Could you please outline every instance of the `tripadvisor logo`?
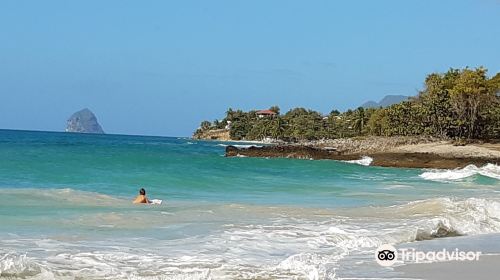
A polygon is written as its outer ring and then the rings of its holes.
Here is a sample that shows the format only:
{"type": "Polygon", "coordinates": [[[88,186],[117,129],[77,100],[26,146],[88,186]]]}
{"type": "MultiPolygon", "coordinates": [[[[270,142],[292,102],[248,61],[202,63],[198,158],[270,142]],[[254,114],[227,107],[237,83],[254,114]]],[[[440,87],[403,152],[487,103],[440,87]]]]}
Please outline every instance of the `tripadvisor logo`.
{"type": "Polygon", "coordinates": [[[397,250],[393,246],[388,244],[384,244],[377,249],[375,253],[375,258],[378,264],[382,266],[387,266],[385,267],[391,266],[396,262],[397,258],[397,250]]]}
{"type": "Polygon", "coordinates": [[[378,264],[385,267],[392,266],[396,261],[414,263],[444,261],[478,261],[482,252],[476,251],[461,251],[457,248],[451,251],[444,249],[437,251],[418,251],[412,248],[405,248],[397,250],[395,247],[389,244],[384,244],[375,250],[375,259],[378,264]]]}

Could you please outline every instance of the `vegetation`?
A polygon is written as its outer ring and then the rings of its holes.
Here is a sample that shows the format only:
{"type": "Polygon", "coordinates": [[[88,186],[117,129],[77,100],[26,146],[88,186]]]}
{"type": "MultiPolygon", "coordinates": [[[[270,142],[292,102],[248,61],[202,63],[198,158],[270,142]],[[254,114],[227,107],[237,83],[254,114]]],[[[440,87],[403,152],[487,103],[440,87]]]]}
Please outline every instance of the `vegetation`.
{"type": "Polygon", "coordinates": [[[274,116],[259,116],[256,111],[245,112],[238,110],[228,109],[224,120],[212,122],[203,121],[195,134],[210,129],[223,129],[228,123],[231,138],[235,140],[261,140],[267,138],[278,139],[288,141],[330,139],[368,135],[388,136],[407,135],[425,135],[458,139],[483,139],[500,138],[500,73],[489,79],[485,68],[480,67],[475,69],[451,69],[445,73],[435,73],[428,75],[425,80],[424,89],[415,97],[408,101],[404,101],[385,108],[374,108],[366,109],[361,107],[341,113],[337,110],[333,110],[327,115],[303,108],[294,108],[281,115],[279,106],[269,108],[278,114],[274,116]]]}

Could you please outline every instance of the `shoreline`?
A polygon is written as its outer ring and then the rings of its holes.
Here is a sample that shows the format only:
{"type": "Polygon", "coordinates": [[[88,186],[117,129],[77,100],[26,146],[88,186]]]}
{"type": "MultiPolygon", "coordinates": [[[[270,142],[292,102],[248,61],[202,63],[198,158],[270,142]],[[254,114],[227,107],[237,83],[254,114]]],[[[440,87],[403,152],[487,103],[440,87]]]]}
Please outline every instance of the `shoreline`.
{"type": "Polygon", "coordinates": [[[498,265],[500,262],[500,255],[495,255],[481,255],[478,261],[451,261],[430,263],[414,264],[409,264],[395,268],[395,271],[402,273],[406,279],[444,280],[467,280],[472,279],[483,280],[495,279],[500,272],[500,268],[498,265]]]}
{"type": "Polygon", "coordinates": [[[320,142],[309,142],[298,144],[278,144],[259,147],[239,147],[231,145],[226,147],[225,156],[230,157],[246,156],[251,157],[276,158],[314,159],[315,160],[323,159],[336,160],[358,160],[367,156],[373,159],[370,165],[384,167],[450,169],[463,168],[469,165],[483,166],[489,163],[500,165],[500,144],[471,144],[463,146],[456,146],[450,141],[422,138],[400,137],[396,138],[372,137],[364,139],[342,139],[320,142]]]}
{"type": "Polygon", "coordinates": [[[410,243],[402,245],[403,248],[413,248],[423,251],[439,251],[443,249],[450,251],[457,249],[463,251],[482,252],[478,260],[471,261],[467,260],[463,261],[456,260],[431,262],[432,263],[409,263],[394,267],[394,271],[399,275],[406,279],[446,280],[485,279],[495,279],[500,271],[498,264],[500,261],[500,248],[499,243],[500,237],[500,233],[492,233],[488,234],[482,234],[476,235],[436,239],[420,243],[410,243]]]}

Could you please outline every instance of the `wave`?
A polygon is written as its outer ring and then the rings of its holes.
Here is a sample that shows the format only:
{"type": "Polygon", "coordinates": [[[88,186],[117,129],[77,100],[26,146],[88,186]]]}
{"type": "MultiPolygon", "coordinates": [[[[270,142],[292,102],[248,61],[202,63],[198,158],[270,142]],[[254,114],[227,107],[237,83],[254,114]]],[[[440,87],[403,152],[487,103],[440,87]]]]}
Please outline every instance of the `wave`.
{"type": "MultiPolygon", "coordinates": [[[[117,237],[102,240],[101,235],[92,235],[75,240],[65,239],[64,233],[57,233],[58,237],[49,237],[43,240],[15,237],[0,238],[0,277],[39,279],[79,278],[120,279],[175,279],[182,274],[185,279],[250,279],[254,278],[275,279],[331,279],[338,275],[346,276],[347,271],[338,270],[348,264],[356,267],[356,259],[351,259],[354,252],[372,256],[373,250],[382,244],[396,244],[447,237],[493,233],[500,233],[500,200],[480,198],[463,199],[448,197],[421,200],[389,206],[332,209],[283,206],[265,206],[242,204],[175,205],[166,212],[144,210],[133,206],[133,211],[116,210],[82,213],[73,221],[54,219],[54,231],[112,225],[117,237]],[[153,226],[144,227],[142,221],[146,221],[153,226]],[[187,236],[186,232],[197,232],[195,236],[187,236]],[[146,235],[137,239],[138,231],[146,235]],[[148,230],[159,235],[148,236],[148,230]],[[164,236],[177,236],[171,241],[164,236]],[[173,234],[182,231],[182,236],[173,234]],[[149,271],[148,277],[142,271],[149,271]],[[129,231],[137,232],[128,236],[129,231]]],[[[31,201],[47,200],[48,205],[61,201],[74,204],[87,203],[97,196],[98,203],[121,203],[119,199],[100,194],[69,189],[36,190],[32,189],[16,190],[0,190],[0,197],[13,193],[22,197],[32,195],[31,201]]],[[[111,229],[98,228],[107,236],[111,229]]]]}
{"type": "Polygon", "coordinates": [[[451,170],[433,170],[427,171],[419,175],[422,178],[427,180],[442,181],[450,181],[461,180],[472,176],[479,175],[500,180],[500,166],[495,164],[489,163],[481,167],[478,167],[474,165],[469,165],[465,167],[451,170]]]}
{"type": "MultiPolygon", "coordinates": [[[[226,229],[223,240],[227,240],[229,246],[234,243],[235,247],[278,255],[282,252],[298,252],[287,257],[269,270],[274,271],[286,270],[305,279],[333,279],[340,268],[349,266],[345,263],[351,261],[350,265],[356,267],[356,260],[348,260],[353,253],[368,256],[372,256],[374,249],[383,244],[397,244],[448,237],[500,232],[500,201],[473,198],[469,199],[438,198],[412,202],[400,205],[380,207],[365,207],[365,209],[349,209],[340,212],[336,209],[335,214],[322,214],[332,217],[325,221],[316,221],[297,217],[293,222],[276,225],[258,225],[236,226],[226,229]]],[[[265,275],[271,278],[278,275],[265,275]]],[[[350,273],[344,270],[342,274],[350,273]]]]}
{"type": "Polygon", "coordinates": [[[77,190],[69,188],[55,189],[42,189],[34,188],[12,189],[0,188],[0,200],[3,204],[17,207],[28,206],[50,206],[54,204],[61,205],[96,206],[116,206],[129,205],[130,201],[101,193],[77,190]]]}
{"type": "MultiPolygon", "coordinates": [[[[291,207],[270,207],[254,205],[227,204],[215,206],[199,207],[177,211],[174,216],[159,214],[158,218],[152,212],[138,220],[147,220],[153,223],[163,223],[172,226],[180,222],[185,223],[194,217],[199,217],[200,211],[210,209],[211,213],[201,217],[207,223],[225,219],[221,228],[205,234],[168,240],[162,239],[114,237],[109,240],[94,241],[85,239],[77,242],[48,239],[41,241],[37,239],[18,239],[15,243],[0,239],[0,257],[7,250],[15,248],[17,252],[25,252],[31,247],[36,257],[8,253],[0,259],[0,277],[6,275],[22,278],[35,275],[41,279],[52,279],[60,277],[112,279],[174,279],[181,274],[186,279],[211,279],[266,278],[275,279],[333,279],[338,271],[339,263],[346,264],[352,254],[361,252],[371,257],[375,248],[385,243],[395,244],[446,237],[500,232],[500,201],[480,198],[459,199],[443,197],[423,200],[390,206],[348,208],[331,210],[325,209],[306,209],[291,207]],[[246,223],[244,217],[250,219],[252,223],[246,223]],[[148,271],[148,276],[144,276],[143,271],[148,271]]],[[[123,217],[129,220],[137,220],[137,213],[126,212],[123,217]]],[[[356,266],[355,258],[350,265],[356,266]]],[[[116,217],[108,217],[115,222],[116,217]]]]}
{"type": "Polygon", "coordinates": [[[465,199],[447,198],[435,198],[420,201],[412,202],[400,206],[388,207],[394,211],[398,212],[401,218],[406,217],[418,217],[415,224],[420,226],[413,241],[443,237],[466,235],[471,235],[500,232],[500,201],[481,198],[469,198],[465,199]]]}
{"type": "Polygon", "coordinates": [[[374,159],[368,156],[363,156],[361,159],[357,160],[352,160],[344,161],[344,162],[357,164],[365,166],[369,166],[372,162],[373,160],[374,159]]]}
{"type": "Polygon", "coordinates": [[[5,278],[14,277],[25,278],[29,277],[31,278],[38,277],[34,279],[54,279],[53,275],[38,264],[32,260],[27,257],[26,254],[17,255],[13,253],[7,253],[0,257],[0,278],[7,277],[5,278]]]}
{"type": "Polygon", "coordinates": [[[157,266],[164,258],[160,256],[150,254],[146,255],[116,252],[109,252],[88,252],[71,254],[67,253],[58,254],[45,260],[39,260],[35,258],[29,257],[24,254],[17,255],[13,253],[8,253],[0,258],[0,278],[15,279],[31,279],[36,280],[59,279],[112,279],[163,280],[170,279],[174,280],[179,279],[212,279],[209,268],[201,269],[187,265],[186,258],[184,262],[167,259],[162,263],[163,265],[174,262],[176,264],[167,268],[157,266]],[[141,264],[141,270],[136,270],[133,265],[139,263],[141,264]],[[71,265],[64,268],[64,264],[71,265]],[[146,274],[142,271],[149,271],[146,274]]]}

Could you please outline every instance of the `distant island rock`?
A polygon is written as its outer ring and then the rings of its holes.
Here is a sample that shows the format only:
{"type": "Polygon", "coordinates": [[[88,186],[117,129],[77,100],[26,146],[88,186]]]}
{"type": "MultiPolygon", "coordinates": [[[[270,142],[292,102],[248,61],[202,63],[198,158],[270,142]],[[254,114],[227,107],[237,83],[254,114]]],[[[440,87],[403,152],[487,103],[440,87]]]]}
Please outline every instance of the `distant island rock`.
{"type": "Polygon", "coordinates": [[[86,108],[73,114],[67,121],[67,125],[65,131],[67,132],[86,133],[105,134],[102,128],[98,122],[96,117],[93,112],[86,108]]]}
{"type": "Polygon", "coordinates": [[[388,95],[378,102],[372,101],[365,102],[365,103],[361,105],[361,107],[366,108],[372,108],[387,107],[407,100],[411,97],[408,96],[400,95],[388,95]]]}

